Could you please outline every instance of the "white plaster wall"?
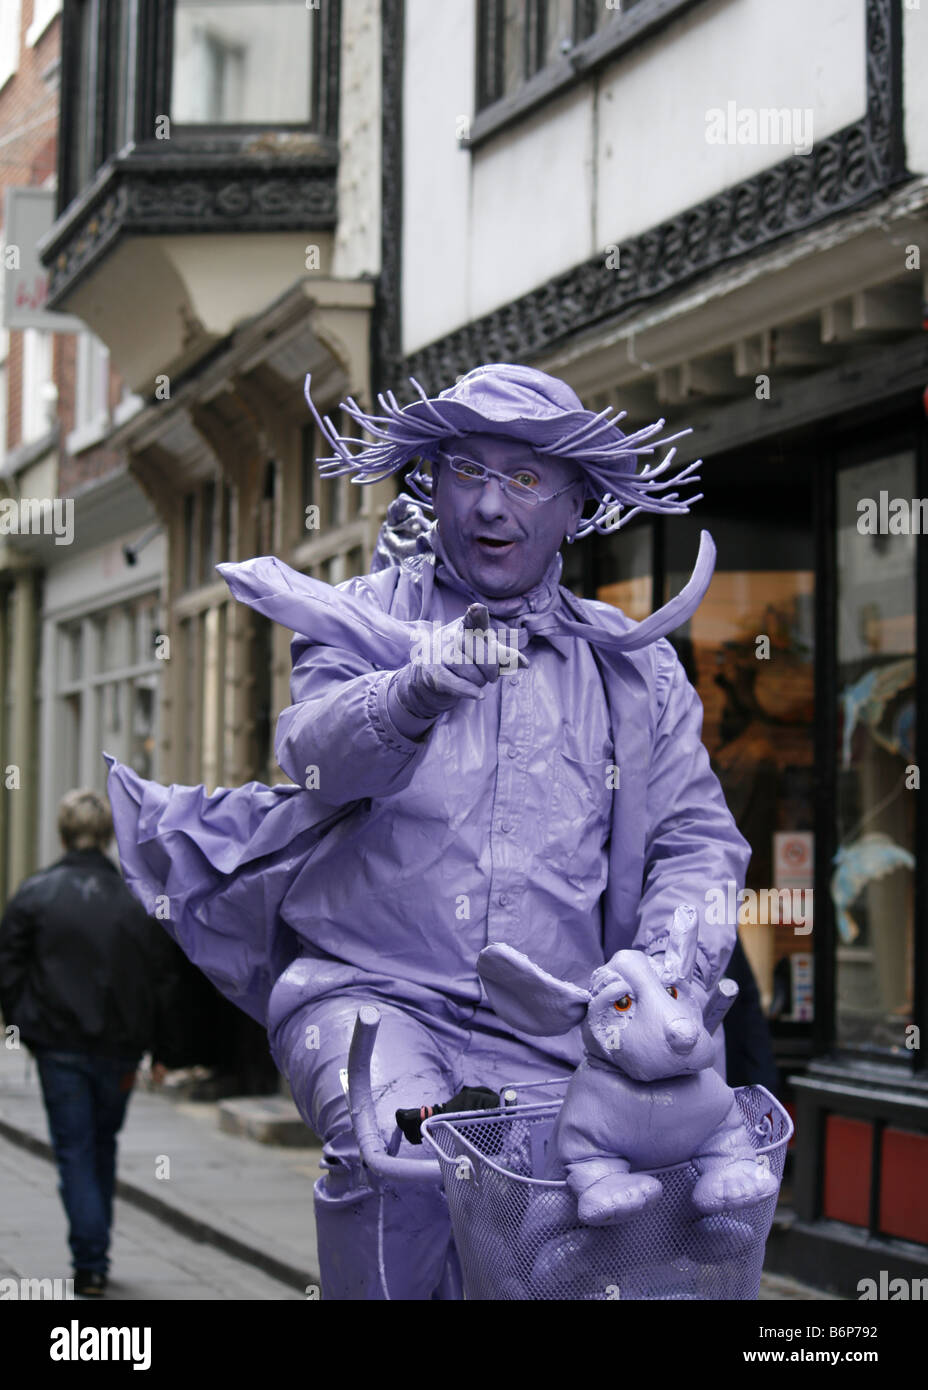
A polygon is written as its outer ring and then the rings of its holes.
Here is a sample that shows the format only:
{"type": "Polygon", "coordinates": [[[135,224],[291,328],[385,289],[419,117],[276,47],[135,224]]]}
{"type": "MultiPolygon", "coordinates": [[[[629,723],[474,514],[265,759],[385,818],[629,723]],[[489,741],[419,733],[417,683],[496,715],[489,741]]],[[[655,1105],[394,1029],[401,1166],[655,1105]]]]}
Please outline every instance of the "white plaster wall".
{"type": "MultiPolygon", "coordinates": [[[[710,0],[588,81],[469,153],[456,145],[461,124],[473,111],[476,7],[474,0],[408,0],[405,43],[404,118],[403,346],[408,353],[550,279],[555,275],[784,158],[793,146],[706,143],[706,111],[714,107],[811,109],[814,141],[863,116],[865,108],[865,0],[710,0]]],[[[907,57],[908,91],[925,82],[909,50],[907,57]]],[[[928,123],[922,110],[920,139],[909,142],[928,156],[928,123]]],[[[928,24],[928,0],[915,15],[928,24]]]]}
{"type": "MultiPolygon", "coordinates": [[[[472,237],[470,221],[471,153],[458,147],[459,121],[471,118],[474,104],[476,0],[408,0],[406,11],[404,83],[403,342],[406,351],[431,340],[469,318],[468,276],[472,237]]],[[[505,224],[497,224],[493,243],[505,239],[505,224]]]]}
{"type": "Polygon", "coordinates": [[[587,84],[574,89],[519,125],[517,137],[497,140],[475,151],[472,173],[472,204],[470,256],[470,315],[477,316],[528,291],[590,254],[593,201],[593,104],[587,84]]]}
{"type": "MultiPolygon", "coordinates": [[[[71,555],[46,569],[42,618],[60,621],[119,602],[125,593],[160,587],[167,560],[167,542],[163,532],[157,532],[140,551],[135,566],[126,565],[122,549],[125,544],[135,544],[149,527],[143,526],[124,532],[96,548],[71,555]]],[[[61,547],[62,554],[67,554],[67,547],[61,547]]]]}
{"type": "Polygon", "coordinates": [[[685,19],[608,70],[600,86],[596,248],[634,235],[793,154],[793,146],[707,143],[707,111],[734,101],[737,108],[811,109],[813,138],[817,142],[865,113],[865,0],[740,0],[716,0],[691,12],[685,19]]]}
{"type": "Polygon", "coordinates": [[[903,73],[905,116],[905,140],[908,169],[914,173],[928,176],[928,0],[921,0],[917,8],[908,8],[914,0],[903,0],[903,73]]]}
{"type": "Polygon", "coordinates": [[[378,274],[380,266],[381,74],[381,0],[343,0],[341,24],[341,61],[339,119],[338,218],[332,275],[339,278],[355,278],[364,274],[378,274]]]}

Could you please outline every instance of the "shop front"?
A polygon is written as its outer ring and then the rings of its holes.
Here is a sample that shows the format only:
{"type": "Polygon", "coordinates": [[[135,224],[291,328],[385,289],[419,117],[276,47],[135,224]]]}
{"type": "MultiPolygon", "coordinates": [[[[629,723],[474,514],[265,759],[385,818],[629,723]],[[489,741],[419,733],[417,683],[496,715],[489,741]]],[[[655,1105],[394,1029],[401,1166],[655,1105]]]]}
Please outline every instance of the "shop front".
{"type": "Polygon", "coordinates": [[[780,1211],[768,1251],[768,1267],[856,1298],[860,1279],[923,1272],[928,1262],[928,1219],[922,1197],[928,1178],[928,1091],[923,1048],[928,965],[925,878],[928,836],[916,749],[925,736],[926,676],[916,657],[928,620],[926,428],[919,390],[865,403],[852,398],[812,423],[709,452],[705,435],[724,437],[719,415],[712,430],[697,428],[690,456],[704,452],[700,501],[685,518],[637,518],[619,532],[570,553],[566,577],[571,586],[640,618],[681,588],[691,571],[703,527],[711,533],[719,550],[715,577],[696,615],[670,638],[704,704],[704,741],[737,823],[754,850],[743,893],[731,885],[713,885],[717,910],[735,921],[769,1023],[782,1092],[798,1124],[780,1211]]]}

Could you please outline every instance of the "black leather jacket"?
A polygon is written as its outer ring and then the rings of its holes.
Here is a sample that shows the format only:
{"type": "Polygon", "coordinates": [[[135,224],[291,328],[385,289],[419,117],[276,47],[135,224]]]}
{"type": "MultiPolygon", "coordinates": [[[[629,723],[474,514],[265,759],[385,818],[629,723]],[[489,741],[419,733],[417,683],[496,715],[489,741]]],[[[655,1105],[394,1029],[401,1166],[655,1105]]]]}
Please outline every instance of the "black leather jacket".
{"type": "Polygon", "coordinates": [[[27,878],[11,898],[0,922],[0,1007],[6,1025],[17,1025],[23,1045],[86,1052],[101,1056],[138,1060],[145,1051],[152,1050],[153,1060],[171,1066],[180,1064],[178,1036],[176,946],[130,891],[114,863],[100,850],[71,850],[52,865],[27,878]]]}

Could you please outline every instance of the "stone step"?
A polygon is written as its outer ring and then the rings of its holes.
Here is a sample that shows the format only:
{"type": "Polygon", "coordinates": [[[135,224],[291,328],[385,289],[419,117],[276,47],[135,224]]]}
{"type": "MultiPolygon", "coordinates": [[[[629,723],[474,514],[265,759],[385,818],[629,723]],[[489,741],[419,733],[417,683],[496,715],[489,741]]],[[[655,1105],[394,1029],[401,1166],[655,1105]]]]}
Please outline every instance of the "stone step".
{"type": "Polygon", "coordinates": [[[321,1141],[305,1124],[292,1100],[287,1097],[272,1095],[268,1096],[229,1098],[219,1103],[219,1127],[222,1132],[249,1138],[263,1144],[283,1146],[290,1148],[322,1148],[321,1141]]]}

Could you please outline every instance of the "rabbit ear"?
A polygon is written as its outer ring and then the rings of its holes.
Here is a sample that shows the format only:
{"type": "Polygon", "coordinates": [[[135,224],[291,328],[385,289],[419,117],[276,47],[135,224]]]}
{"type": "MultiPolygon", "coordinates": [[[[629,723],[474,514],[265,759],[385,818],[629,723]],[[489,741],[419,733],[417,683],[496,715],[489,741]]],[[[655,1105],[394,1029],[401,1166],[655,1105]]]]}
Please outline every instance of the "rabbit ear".
{"type": "Polygon", "coordinates": [[[500,1017],[517,1029],[538,1036],[551,1036],[563,1034],[583,1021],[591,998],[589,991],[554,977],[536,965],[525,955],[505,943],[495,943],[481,950],[477,959],[477,969],[491,1004],[500,1017]]]}
{"type": "Polygon", "coordinates": [[[687,904],[682,904],[675,909],[669,933],[661,977],[664,983],[676,983],[689,981],[692,977],[695,964],[699,918],[695,908],[687,904]]]}

